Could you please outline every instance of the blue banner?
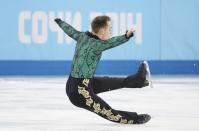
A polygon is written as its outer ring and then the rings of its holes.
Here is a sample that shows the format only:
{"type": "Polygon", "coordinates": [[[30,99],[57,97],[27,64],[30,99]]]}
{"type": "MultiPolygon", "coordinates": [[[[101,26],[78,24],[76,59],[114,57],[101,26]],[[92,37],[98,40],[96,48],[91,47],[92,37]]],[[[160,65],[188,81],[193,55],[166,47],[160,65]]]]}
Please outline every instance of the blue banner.
{"type": "MultiPolygon", "coordinates": [[[[121,35],[125,33],[127,29],[134,27],[136,30],[135,36],[127,43],[103,53],[102,60],[111,61],[115,60],[120,61],[136,61],[147,60],[159,62],[166,61],[175,61],[175,65],[180,61],[190,61],[196,65],[192,65],[193,69],[198,65],[199,57],[199,23],[199,7],[199,0],[187,0],[183,1],[179,0],[144,0],[140,1],[136,0],[103,0],[99,1],[95,0],[89,1],[91,0],[61,0],[57,1],[51,0],[22,0],[18,1],[8,0],[1,2],[0,9],[0,14],[1,18],[0,25],[0,59],[1,63],[5,63],[5,61],[54,61],[70,61],[72,60],[75,47],[75,41],[70,38],[55,24],[54,19],[58,17],[62,19],[80,31],[86,31],[90,30],[90,23],[95,16],[104,14],[111,17],[113,28],[113,36],[121,35]]],[[[0,68],[0,75],[3,70],[7,66],[3,66],[4,68],[0,68]]],[[[175,68],[171,69],[175,72],[175,68]]],[[[113,69],[117,70],[115,66],[113,69]]]]}

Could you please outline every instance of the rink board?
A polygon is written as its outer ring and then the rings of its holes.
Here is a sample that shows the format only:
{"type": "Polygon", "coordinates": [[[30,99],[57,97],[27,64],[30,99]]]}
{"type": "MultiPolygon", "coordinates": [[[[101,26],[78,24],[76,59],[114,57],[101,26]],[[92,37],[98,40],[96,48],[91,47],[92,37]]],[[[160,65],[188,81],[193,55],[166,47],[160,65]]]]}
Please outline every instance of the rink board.
{"type": "MultiPolygon", "coordinates": [[[[0,61],[0,75],[69,75],[71,67],[71,61],[0,61]]],[[[149,61],[150,66],[152,74],[162,74],[160,75],[169,74],[173,74],[178,75],[182,74],[193,75],[199,75],[199,61],[149,61]]],[[[127,60],[115,61],[117,60],[111,61],[105,61],[105,60],[100,62],[96,72],[97,75],[127,75],[136,72],[139,65],[140,61],[133,61],[127,60]]]]}

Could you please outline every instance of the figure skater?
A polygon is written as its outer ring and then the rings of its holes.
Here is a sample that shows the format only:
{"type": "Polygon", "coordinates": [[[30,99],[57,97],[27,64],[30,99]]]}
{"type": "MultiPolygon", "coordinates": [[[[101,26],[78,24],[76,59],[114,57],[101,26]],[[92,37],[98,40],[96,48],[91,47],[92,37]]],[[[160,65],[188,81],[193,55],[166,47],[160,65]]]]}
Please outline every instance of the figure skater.
{"type": "Polygon", "coordinates": [[[66,93],[72,104],[78,107],[83,108],[90,111],[95,113],[100,116],[110,121],[118,123],[129,124],[143,124],[147,122],[151,119],[150,115],[146,114],[138,114],[135,112],[130,112],[117,110],[112,108],[103,100],[96,94],[100,93],[118,89],[125,88],[141,88],[149,85],[149,82],[146,78],[146,63],[141,63],[136,74],[125,77],[96,77],[94,76],[96,69],[101,57],[103,51],[113,48],[122,44],[128,41],[133,36],[135,31],[133,28],[127,31],[126,34],[119,36],[110,38],[111,36],[111,21],[110,17],[104,15],[102,16],[98,16],[91,22],[92,31],[82,32],[76,30],[72,26],[58,18],[55,19],[55,21],[63,31],[77,42],[76,44],[75,51],[72,63],[71,71],[70,75],[66,84],[66,93]]]}

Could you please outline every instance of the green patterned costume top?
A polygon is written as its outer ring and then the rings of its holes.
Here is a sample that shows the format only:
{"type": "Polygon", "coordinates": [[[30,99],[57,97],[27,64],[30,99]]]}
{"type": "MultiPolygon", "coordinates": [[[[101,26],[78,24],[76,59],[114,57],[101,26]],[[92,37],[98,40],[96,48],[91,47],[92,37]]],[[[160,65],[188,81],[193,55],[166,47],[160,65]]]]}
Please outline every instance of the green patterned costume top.
{"type": "Polygon", "coordinates": [[[72,38],[77,42],[75,49],[75,53],[73,58],[72,67],[71,76],[77,78],[91,78],[94,76],[97,66],[98,63],[101,57],[103,51],[104,51],[122,44],[128,41],[130,39],[125,36],[127,35],[116,36],[118,37],[113,37],[107,40],[100,40],[97,36],[93,35],[89,32],[80,32],[75,29],[71,26],[65,22],[59,19],[54,21],[56,21],[56,22],[65,33],[72,38]]]}

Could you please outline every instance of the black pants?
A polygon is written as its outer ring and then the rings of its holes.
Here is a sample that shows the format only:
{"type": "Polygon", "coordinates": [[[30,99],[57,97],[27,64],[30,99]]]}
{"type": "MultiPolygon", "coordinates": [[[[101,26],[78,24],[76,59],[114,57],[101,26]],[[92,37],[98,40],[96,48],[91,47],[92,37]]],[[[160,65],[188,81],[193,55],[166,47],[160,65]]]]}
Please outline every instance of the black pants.
{"type": "Polygon", "coordinates": [[[95,77],[91,79],[75,78],[69,76],[69,78],[66,85],[66,92],[72,104],[73,104],[78,107],[83,108],[95,113],[104,118],[113,122],[128,124],[133,124],[133,122],[137,119],[137,115],[138,116],[136,112],[133,112],[121,111],[113,109],[103,100],[96,94],[100,93],[113,90],[118,89],[125,87],[134,88],[140,88],[141,82],[139,78],[135,75],[133,76],[132,74],[132,76],[125,78],[120,78],[100,77],[95,77]],[[131,78],[130,80],[127,78],[131,78]]]}

